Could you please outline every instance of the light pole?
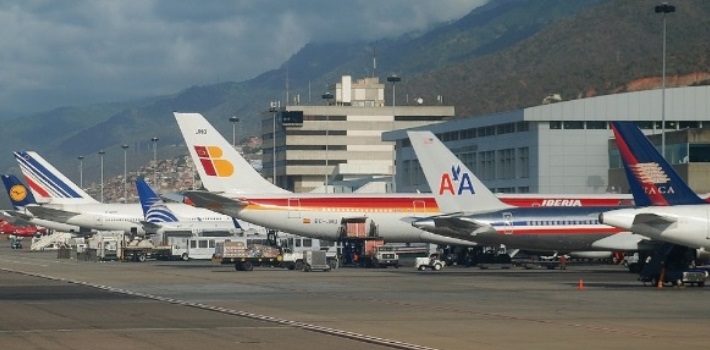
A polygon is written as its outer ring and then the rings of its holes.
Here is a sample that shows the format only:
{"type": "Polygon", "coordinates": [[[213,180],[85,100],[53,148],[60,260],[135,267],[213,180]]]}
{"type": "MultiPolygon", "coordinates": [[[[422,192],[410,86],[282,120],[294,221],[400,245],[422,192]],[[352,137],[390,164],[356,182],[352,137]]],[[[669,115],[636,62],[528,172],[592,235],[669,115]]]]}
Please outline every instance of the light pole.
{"type": "Polygon", "coordinates": [[[229,120],[232,124],[232,143],[234,149],[236,146],[236,122],[237,124],[240,120],[238,117],[234,116],[233,116],[229,118],[229,120]]]}
{"type": "Polygon", "coordinates": [[[272,183],[276,185],[276,116],[278,109],[279,101],[271,101],[269,110],[272,114],[272,183]]]}
{"type": "Polygon", "coordinates": [[[126,144],[124,144],[120,147],[123,149],[124,157],[124,176],[123,180],[124,194],[124,203],[127,203],[127,149],[130,147],[126,144]]]}
{"type": "Polygon", "coordinates": [[[104,159],[105,151],[101,149],[98,153],[100,157],[100,167],[101,187],[100,200],[103,204],[104,200],[104,159]]]}
{"type": "Polygon", "coordinates": [[[675,6],[669,4],[664,1],[661,5],[655,6],[655,13],[662,13],[663,17],[663,31],[662,76],[662,114],[661,118],[662,120],[661,133],[662,133],[661,140],[662,138],[661,152],[665,159],[666,156],[665,138],[665,99],[666,77],[666,14],[675,12],[675,6]]]}
{"type": "Polygon", "coordinates": [[[158,181],[157,176],[157,143],[160,139],[158,137],[154,137],[150,139],[153,144],[154,166],[154,180],[153,187],[157,186],[158,181]]]}
{"type": "MultiPolygon", "coordinates": [[[[326,112],[325,135],[325,178],[324,185],[325,193],[328,193],[329,175],[329,118],[329,114],[330,113],[326,112]]],[[[322,97],[326,102],[326,106],[330,106],[330,100],[333,99],[333,93],[327,92],[322,95],[322,97]]]]}
{"type": "MultiPolygon", "coordinates": [[[[396,122],[396,114],[395,110],[396,102],[396,83],[401,81],[401,78],[394,74],[390,75],[392,76],[387,77],[387,81],[392,83],[392,106],[393,111],[392,130],[396,129],[395,128],[396,122]]],[[[396,193],[396,182],[395,178],[396,174],[396,141],[393,145],[392,162],[392,191],[396,193]]]]}
{"type": "Polygon", "coordinates": [[[80,188],[83,189],[83,159],[86,157],[82,156],[78,156],[77,158],[79,161],[79,170],[80,184],[80,188]]]}

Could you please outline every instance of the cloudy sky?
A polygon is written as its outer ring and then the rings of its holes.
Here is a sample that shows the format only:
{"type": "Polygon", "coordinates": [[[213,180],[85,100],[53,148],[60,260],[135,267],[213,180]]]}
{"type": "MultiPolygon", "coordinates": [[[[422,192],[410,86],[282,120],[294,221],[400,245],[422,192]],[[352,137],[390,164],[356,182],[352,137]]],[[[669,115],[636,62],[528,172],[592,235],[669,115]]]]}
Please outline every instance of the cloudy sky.
{"type": "Polygon", "coordinates": [[[174,93],[192,85],[202,85],[225,81],[241,81],[277,67],[308,42],[339,41],[358,39],[372,40],[399,35],[409,31],[425,29],[432,24],[459,18],[487,0],[392,0],[382,1],[360,0],[338,1],[312,0],[221,0],[203,1],[171,0],[108,0],[80,1],[29,0],[0,2],[0,35],[2,42],[0,53],[0,118],[8,118],[58,107],[129,99],[174,93]]]}

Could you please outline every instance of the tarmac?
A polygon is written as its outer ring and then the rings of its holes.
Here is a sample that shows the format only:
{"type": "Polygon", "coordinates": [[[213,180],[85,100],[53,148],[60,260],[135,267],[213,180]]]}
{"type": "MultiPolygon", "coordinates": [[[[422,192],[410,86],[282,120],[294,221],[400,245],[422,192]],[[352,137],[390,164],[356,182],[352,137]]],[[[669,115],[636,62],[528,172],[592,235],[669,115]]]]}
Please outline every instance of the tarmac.
{"type": "Polygon", "coordinates": [[[448,267],[440,271],[418,271],[411,267],[380,269],[341,268],[328,272],[304,272],[273,268],[256,268],[251,272],[236,272],[232,266],[218,266],[205,261],[93,262],[57,259],[57,252],[32,252],[27,249],[11,250],[8,242],[0,242],[0,349],[278,349],[547,349],[659,349],[706,346],[710,321],[710,289],[701,287],[661,288],[645,286],[622,266],[582,264],[571,261],[565,271],[558,270],[513,268],[509,270],[448,267]]]}

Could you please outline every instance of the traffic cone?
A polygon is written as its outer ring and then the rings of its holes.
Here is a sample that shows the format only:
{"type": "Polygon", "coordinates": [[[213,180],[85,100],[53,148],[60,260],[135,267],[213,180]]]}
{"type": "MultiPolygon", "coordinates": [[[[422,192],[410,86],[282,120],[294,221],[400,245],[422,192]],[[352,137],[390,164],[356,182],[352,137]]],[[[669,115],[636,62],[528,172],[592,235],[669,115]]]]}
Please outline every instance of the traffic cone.
{"type": "Polygon", "coordinates": [[[583,291],[585,288],[584,283],[582,279],[580,279],[578,285],[578,287],[579,291],[583,291]]]}

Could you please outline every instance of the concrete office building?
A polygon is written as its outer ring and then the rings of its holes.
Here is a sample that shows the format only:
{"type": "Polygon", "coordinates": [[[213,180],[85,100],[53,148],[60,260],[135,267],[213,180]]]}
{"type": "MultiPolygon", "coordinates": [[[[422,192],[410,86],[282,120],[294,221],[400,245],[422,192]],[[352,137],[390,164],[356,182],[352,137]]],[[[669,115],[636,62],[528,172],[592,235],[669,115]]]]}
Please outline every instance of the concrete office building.
{"type": "MultiPolygon", "coordinates": [[[[497,114],[455,120],[414,128],[432,130],[492,190],[503,193],[577,193],[582,194],[627,191],[619,180],[609,181],[610,165],[618,166],[618,151],[610,150],[610,141],[613,136],[607,122],[617,120],[636,121],[648,134],[659,134],[661,130],[662,90],[648,90],[553,103],[497,114]]],[[[666,130],[693,128],[710,128],[710,85],[666,89],[666,130]]],[[[404,130],[383,133],[383,141],[396,141],[396,180],[398,192],[429,191],[428,187],[404,130]]],[[[668,158],[676,164],[702,159],[698,157],[687,158],[688,150],[710,141],[710,136],[695,137],[690,133],[685,137],[667,137],[668,158]]],[[[701,175],[691,170],[684,173],[690,177],[701,175]]],[[[697,187],[695,191],[708,192],[704,187],[697,187]]],[[[690,183],[700,185],[691,177],[690,183]]]]}
{"type": "Polygon", "coordinates": [[[382,141],[381,134],[385,131],[407,128],[441,122],[445,118],[454,116],[454,108],[450,106],[427,106],[421,105],[385,106],[385,85],[375,77],[352,81],[351,76],[344,76],[336,86],[333,95],[324,96],[323,105],[298,105],[275,108],[262,115],[263,159],[263,175],[271,180],[275,174],[277,186],[297,192],[322,191],[337,192],[363,190],[361,186],[371,182],[372,192],[392,191],[391,180],[393,173],[393,143],[382,141]],[[323,186],[328,181],[329,187],[323,186]]]}

